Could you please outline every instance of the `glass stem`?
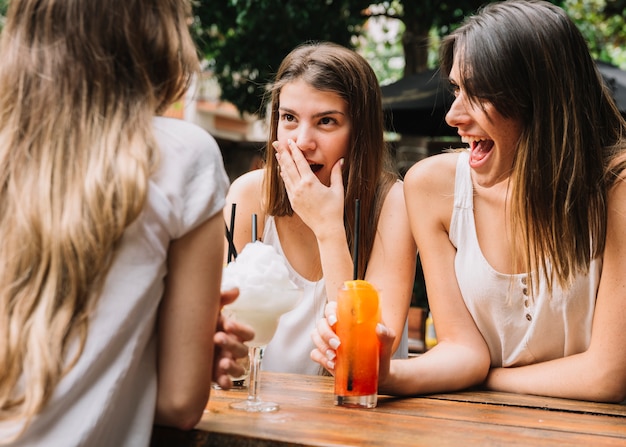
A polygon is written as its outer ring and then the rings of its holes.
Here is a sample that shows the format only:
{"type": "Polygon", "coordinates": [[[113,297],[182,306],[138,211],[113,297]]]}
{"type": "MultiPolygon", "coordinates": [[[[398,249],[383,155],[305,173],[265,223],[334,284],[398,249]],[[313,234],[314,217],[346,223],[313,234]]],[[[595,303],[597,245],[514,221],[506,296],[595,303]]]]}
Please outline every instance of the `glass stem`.
{"type": "Polygon", "coordinates": [[[248,401],[255,402],[260,401],[258,396],[260,385],[260,381],[261,363],[263,355],[264,347],[253,346],[249,348],[250,368],[248,401]]]}

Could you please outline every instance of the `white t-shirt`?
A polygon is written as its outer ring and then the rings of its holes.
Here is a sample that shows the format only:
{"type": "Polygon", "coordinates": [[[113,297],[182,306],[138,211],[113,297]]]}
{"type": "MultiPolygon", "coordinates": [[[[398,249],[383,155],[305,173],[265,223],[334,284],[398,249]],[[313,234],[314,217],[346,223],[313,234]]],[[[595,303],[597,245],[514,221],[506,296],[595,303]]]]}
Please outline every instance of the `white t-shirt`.
{"type": "Polygon", "coordinates": [[[466,305],[489,348],[492,367],[521,366],[567,356],[585,351],[590,343],[592,321],[602,264],[600,259],[592,260],[589,275],[579,275],[569,289],[563,290],[555,284],[550,295],[544,282],[537,275],[533,279],[533,283],[539,282],[539,289],[533,298],[529,292],[527,274],[503,274],[494,270],[484,257],[478,243],[473,210],[473,190],[467,151],[459,154],[456,172],[454,207],[450,228],[450,240],[457,249],[455,264],[456,277],[466,305]]]}
{"type": "MultiPolygon", "coordinates": [[[[147,203],[141,216],[126,230],[105,283],[102,295],[89,327],[89,332],[84,350],[78,362],[58,385],[50,402],[42,412],[36,416],[16,445],[31,446],[80,446],[97,447],[148,446],[153,425],[156,397],[156,314],[163,293],[167,251],[170,241],[181,237],[223,209],[229,182],[225,172],[220,151],[214,139],[202,129],[190,123],[174,119],[158,117],[154,119],[155,135],[161,149],[161,160],[158,170],[150,181],[147,203]]],[[[14,428],[0,422],[0,439],[14,428]]]]}

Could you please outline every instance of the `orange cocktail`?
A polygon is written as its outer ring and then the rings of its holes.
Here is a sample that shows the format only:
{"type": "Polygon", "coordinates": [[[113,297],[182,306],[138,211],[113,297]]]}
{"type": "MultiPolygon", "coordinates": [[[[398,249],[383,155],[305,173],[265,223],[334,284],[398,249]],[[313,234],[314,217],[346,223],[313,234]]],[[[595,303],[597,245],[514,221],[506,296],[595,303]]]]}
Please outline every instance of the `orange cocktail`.
{"type": "Polygon", "coordinates": [[[377,403],[377,394],[379,363],[379,342],[375,332],[377,324],[380,320],[379,298],[377,290],[369,282],[361,280],[345,281],[343,288],[339,290],[337,298],[337,321],[335,329],[341,343],[337,350],[337,355],[335,369],[335,405],[371,408],[375,407],[377,403]]]}

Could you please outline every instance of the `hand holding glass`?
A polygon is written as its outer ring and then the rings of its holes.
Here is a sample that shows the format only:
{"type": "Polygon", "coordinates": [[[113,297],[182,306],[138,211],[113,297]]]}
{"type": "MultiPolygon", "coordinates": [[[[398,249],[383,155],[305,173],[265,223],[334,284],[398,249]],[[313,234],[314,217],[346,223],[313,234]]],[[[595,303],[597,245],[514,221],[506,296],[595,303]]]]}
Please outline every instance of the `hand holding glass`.
{"type": "Polygon", "coordinates": [[[250,286],[240,287],[240,295],[238,299],[224,308],[233,318],[251,326],[255,331],[255,336],[253,340],[245,343],[249,346],[250,368],[248,391],[248,398],[243,401],[230,404],[230,408],[251,412],[269,412],[279,410],[279,404],[272,402],[264,402],[259,398],[260,374],[261,363],[263,351],[275,333],[280,316],[294,308],[302,297],[302,290],[295,287],[291,288],[282,286],[276,287],[265,285],[261,286],[250,286]]]}

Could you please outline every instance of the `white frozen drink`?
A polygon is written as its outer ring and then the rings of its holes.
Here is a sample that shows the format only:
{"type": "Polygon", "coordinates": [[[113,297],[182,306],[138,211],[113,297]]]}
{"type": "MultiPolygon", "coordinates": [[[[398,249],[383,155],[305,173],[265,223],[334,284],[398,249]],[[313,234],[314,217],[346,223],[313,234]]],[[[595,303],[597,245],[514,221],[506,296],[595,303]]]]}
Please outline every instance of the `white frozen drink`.
{"type": "Polygon", "coordinates": [[[270,246],[257,241],[246,245],[234,261],[230,263],[224,268],[222,282],[222,290],[226,290],[236,287],[240,290],[239,297],[231,304],[224,308],[225,312],[232,314],[235,319],[253,327],[255,331],[255,337],[247,345],[262,347],[268,344],[276,330],[280,316],[284,313],[294,308],[301,296],[302,291],[295,286],[289,278],[288,271],[283,258],[270,246]]]}

